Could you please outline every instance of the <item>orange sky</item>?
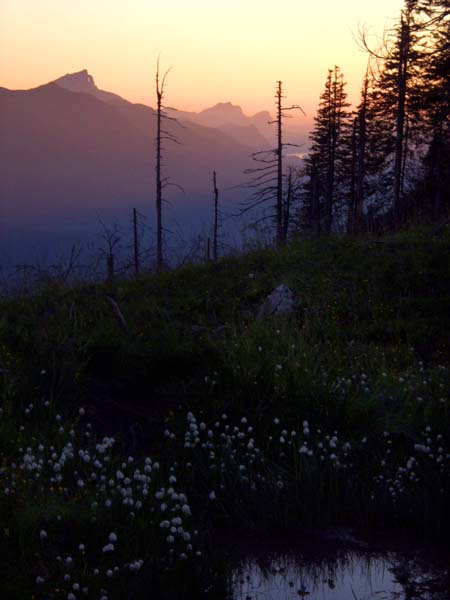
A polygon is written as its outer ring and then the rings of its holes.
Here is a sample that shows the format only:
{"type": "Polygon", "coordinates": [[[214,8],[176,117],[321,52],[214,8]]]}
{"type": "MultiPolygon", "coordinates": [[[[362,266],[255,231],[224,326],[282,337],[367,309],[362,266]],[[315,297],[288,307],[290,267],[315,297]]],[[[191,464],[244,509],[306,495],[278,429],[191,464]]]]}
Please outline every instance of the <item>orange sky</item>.
{"type": "Polygon", "coordinates": [[[358,0],[286,0],[279,2],[264,0],[103,0],[0,0],[0,85],[13,89],[33,87],[68,73],[87,68],[100,88],[116,92],[133,101],[154,104],[154,68],[157,55],[162,52],[162,64],[174,67],[168,82],[167,103],[182,109],[199,110],[220,101],[231,101],[250,113],[265,109],[272,110],[275,80],[282,79],[289,102],[301,104],[312,117],[325,80],[327,68],[338,64],[346,77],[350,99],[356,101],[367,58],[358,48],[353,38],[360,24],[369,24],[373,32],[382,32],[385,23],[392,24],[402,5],[402,0],[380,0],[373,2],[358,0]]]}

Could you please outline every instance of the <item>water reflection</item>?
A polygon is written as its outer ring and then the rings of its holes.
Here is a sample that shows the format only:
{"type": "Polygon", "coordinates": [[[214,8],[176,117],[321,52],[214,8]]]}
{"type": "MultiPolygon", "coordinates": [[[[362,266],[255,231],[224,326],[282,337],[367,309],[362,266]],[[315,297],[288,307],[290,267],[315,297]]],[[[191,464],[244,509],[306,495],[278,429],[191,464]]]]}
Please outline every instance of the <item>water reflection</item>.
{"type": "Polygon", "coordinates": [[[450,600],[449,565],[444,561],[430,561],[425,552],[408,549],[376,551],[361,547],[341,549],[335,545],[315,544],[288,552],[269,552],[265,557],[260,550],[240,560],[232,572],[229,600],[292,600],[302,598],[309,600],[450,600]]]}

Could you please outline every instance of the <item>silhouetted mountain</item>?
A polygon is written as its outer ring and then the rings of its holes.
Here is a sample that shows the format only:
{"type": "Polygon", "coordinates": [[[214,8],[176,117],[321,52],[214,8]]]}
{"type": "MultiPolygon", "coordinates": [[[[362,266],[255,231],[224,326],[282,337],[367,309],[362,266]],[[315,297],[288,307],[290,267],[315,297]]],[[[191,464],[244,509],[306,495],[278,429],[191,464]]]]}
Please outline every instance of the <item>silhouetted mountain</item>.
{"type": "MultiPolygon", "coordinates": [[[[221,102],[199,112],[169,109],[171,115],[180,119],[208,127],[213,127],[221,130],[241,144],[249,146],[256,150],[264,150],[275,146],[276,128],[270,122],[274,119],[268,111],[261,111],[251,116],[245,115],[241,107],[230,102],[221,102]]],[[[79,72],[68,74],[59,78],[53,82],[64,88],[74,92],[90,94],[103,101],[116,105],[125,106],[133,104],[117,94],[99,89],[96,85],[93,76],[85,69],[79,72]]],[[[310,125],[305,119],[286,119],[284,125],[286,139],[296,144],[308,144],[308,136],[310,125]]]]}
{"type": "MultiPolygon", "coordinates": [[[[98,215],[107,223],[116,218],[122,229],[128,230],[131,210],[134,206],[146,216],[150,225],[154,222],[155,178],[155,111],[150,107],[129,102],[115,94],[99,89],[86,69],[34,89],[15,91],[0,88],[0,158],[2,169],[0,176],[0,265],[7,253],[12,262],[35,256],[43,248],[48,257],[76,240],[84,241],[100,229],[98,215]]],[[[273,146],[274,127],[268,124],[271,115],[264,111],[249,117],[238,107],[226,101],[200,112],[173,111],[179,123],[167,121],[165,125],[178,137],[180,144],[167,143],[164,155],[164,172],[177,186],[165,188],[164,224],[175,231],[180,223],[184,232],[210,226],[212,215],[212,172],[217,170],[222,213],[235,212],[237,202],[242,201],[248,192],[237,187],[246,181],[243,171],[253,165],[250,157],[252,153],[273,146]]],[[[293,156],[291,163],[300,164],[293,156]]]]}
{"type": "MultiPolygon", "coordinates": [[[[253,118],[245,116],[241,108],[229,102],[217,104],[198,113],[186,111],[169,111],[173,115],[184,121],[189,121],[196,124],[220,129],[240,143],[256,149],[264,149],[270,147],[270,143],[262,132],[266,131],[271,136],[272,132],[267,129],[267,122],[263,123],[260,118],[256,118],[255,123],[253,118]]],[[[68,74],[55,80],[53,83],[73,92],[90,94],[103,101],[116,105],[124,106],[133,104],[116,94],[102,90],[96,86],[93,76],[86,69],[79,72],[68,74]]],[[[269,113],[258,113],[255,117],[259,115],[269,113]]]]}
{"type": "MultiPolygon", "coordinates": [[[[152,108],[126,102],[113,104],[96,98],[97,94],[72,92],[54,82],[28,91],[12,91],[0,88],[0,160],[2,167],[0,182],[0,219],[1,237],[9,236],[12,244],[15,231],[56,231],[60,237],[64,231],[71,235],[83,235],[99,229],[95,213],[100,213],[104,221],[115,217],[127,228],[131,207],[136,207],[153,221],[154,207],[154,152],[155,120],[152,108]]],[[[211,222],[211,178],[213,169],[217,171],[221,189],[242,183],[244,169],[250,165],[249,155],[255,149],[240,144],[220,130],[189,123],[185,126],[171,125],[181,144],[167,144],[165,156],[165,173],[184,189],[184,193],[168,187],[166,197],[173,204],[165,208],[165,222],[171,226],[176,220],[192,226],[211,222]]],[[[241,190],[222,193],[222,203],[231,203],[243,195],[241,190]]],[[[92,90],[93,82],[87,79],[87,88],[92,90]]]]}
{"type": "Polygon", "coordinates": [[[272,118],[271,114],[267,111],[260,111],[251,117],[253,123],[258,127],[263,127],[267,126],[272,119],[272,118]]]}
{"type": "MultiPolygon", "coordinates": [[[[255,150],[264,150],[273,147],[275,143],[276,129],[274,125],[269,123],[274,119],[268,111],[261,111],[251,116],[245,115],[241,107],[230,102],[221,102],[199,112],[188,111],[173,109],[168,109],[169,114],[181,120],[221,130],[241,144],[251,147],[255,150]]],[[[68,74],[59,78],[53,82],[64,88],[74,92],[90,94],[103,101],[116,105],[124,106],[133,104],[116,94],[99,89],[96,85],[93,76],[85,69],[79,72],[68,74]]],[[[307,142],[309,127],[307,121],[295,119],[284,121],[285,133],[290,142],[301,144],[307,142]]]]}
{"type": "Polygon", "coordinates": [[[249,118],[245,116],[240,106],[234,105],[230,102],[224,102],[222,103],[218,103],[212,107],[202,110],[198,115],[199,119],[210,126],[218,127],[227,123],[244,126],[247,125],[249,118]]]}
{"type": "MultiPolygon", "coordinates": [[[[259,150],[266,150],[274,147],[276,142],[276,128],[273,122],[273,118],[268,111],[261,111],[251,116],[245,115],[240,107],[228,102],[217,104],[198,113],[172,109],[171,115],[184,120],[220,129],[233,137],[239,142],[248,144],[259,150]]],[[[308,144],[309,124],[307,120],[296,118],[284,120],[284,140],[297,144],[308,144]]],[[[299,117],[293,112],[292,117],[299,117]]]]}
{"type": "Polygon", "coordinates": [[[89,74],[87,70],[85,69],[79,72],[68,74],[57,79],[53,82],[69,91],[81,93],[87,93],[92,95],[105,102],[122,105],[125,104],[129,104],[129,102],[116,94],[99,89],[96,85],[93,76],[89,74]]]}
{"type": "Polygon", "coordinates": [[[262,150],[270,148],[274,143],[270,141],[275,132],[268,124],[270,118],[270,114],[266,112],[258,113],[253,117],[246,116],[243,112],[240,106],[234,105],[230,102],[219,103],[198,113],[172,109],[170,114],[177,118],[206,126],[220,129],[240,142],[249,145],[258,150],[262,150]],[[264,123],[260,115],[269,116],[264,123]]]}

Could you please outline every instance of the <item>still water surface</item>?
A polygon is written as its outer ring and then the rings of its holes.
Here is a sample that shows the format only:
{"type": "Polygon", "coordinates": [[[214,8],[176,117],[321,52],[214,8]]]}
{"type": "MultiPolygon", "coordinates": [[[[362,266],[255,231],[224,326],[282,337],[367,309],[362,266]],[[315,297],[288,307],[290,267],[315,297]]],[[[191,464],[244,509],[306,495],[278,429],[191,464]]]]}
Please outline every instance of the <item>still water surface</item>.
{"type": "Polygon", "coordinates": [[[308,600],[450,600],[450,563],[447,555],[432,552],[425,548],[417,548],[410,545],[398,545],[394,548],[377,546],[355,540],[341,544],[338,539],[326,538],[308,540],[287,552],[272,548],[269,542],[264,550],[264,543],[259,542],[257,550],[251,550],[235,564],[231,576],[230,600],[297,600],[301,598],[308,600]]]}

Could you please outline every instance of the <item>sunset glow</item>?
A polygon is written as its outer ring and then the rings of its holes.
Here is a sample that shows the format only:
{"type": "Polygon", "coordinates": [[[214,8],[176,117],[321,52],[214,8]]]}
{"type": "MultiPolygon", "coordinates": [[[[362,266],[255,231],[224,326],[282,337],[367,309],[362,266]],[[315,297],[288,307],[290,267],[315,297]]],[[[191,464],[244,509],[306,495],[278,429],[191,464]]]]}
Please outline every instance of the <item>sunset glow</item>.
{"type": "Polygon", "coordinates": [[[153,80],[156,57],[161,52],[163,65],[173,66],[167,98],[169,104],[188,110],[200,110],[219,101],[231,101],[242,106],[247,113],[271,108],[275,80],[282,79],[290,101],[302,104],[309,116],[314,112],[328,67],[339,64],[348,80],[350,100],[356,100],[367,57],[357,46],[355,39],[360,25],[366,24],[374,34],[379,33],[397,17],[402,3],[398,0],[380,0],[376,4],[354,0],[310,2],[291,0],[279,4],[265,0],[231,0],[224,2],[205,0],[177,0],[167,3],[142,0],[2,0],[0,7],[0,63],[1,85],[12,89],[29,88],[48,82],[66,73],[87,68],[100,88],[113,91],[132,101],[154,104],[153,80]]]}

